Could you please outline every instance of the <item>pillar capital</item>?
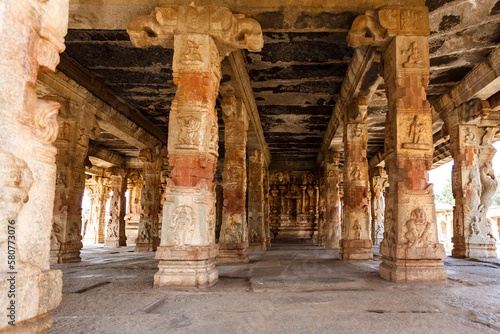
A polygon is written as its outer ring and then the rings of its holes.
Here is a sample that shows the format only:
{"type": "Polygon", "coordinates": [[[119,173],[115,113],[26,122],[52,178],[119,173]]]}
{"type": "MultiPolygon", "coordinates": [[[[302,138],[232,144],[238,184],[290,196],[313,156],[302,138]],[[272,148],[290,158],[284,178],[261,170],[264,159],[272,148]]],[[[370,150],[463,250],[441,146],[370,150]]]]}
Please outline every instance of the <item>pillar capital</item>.
{"type": "MultiPolygon", "coordinates": [[[[212,37],[219,50],[220,54],[225,56],[237,49],[247,49],[253,52],[261,51],[263,44],[262,30],[258,22],[241,14],[233,14],[228,8],[216,6],[192,6],[164,5],[156,8],[154,12],[146,16],[140,16],[133,20],[127,30],[133,44],[137,47],[142,48],[154,45],[159,45],[169,48],[173,48],[174,36],[179,35],[186,35],[203,34],[212,37]]],[[[202,59],[197,50],[197,41],[188,42],[186,44],[185,61],[193,65],[202,59]]]]}
{"type": "Polygon", "coordinates": [[[427,36],[431,33],[429,29],[428,8],[425,6],[385,6],[375,10],[369,10],[363,15],[358,16],[354,21],[348,35],[347,40],[350,46],[355,48],[364,45],[381,46],[387,43],[392,37],[408,35],[415,36],[427,36]]]}

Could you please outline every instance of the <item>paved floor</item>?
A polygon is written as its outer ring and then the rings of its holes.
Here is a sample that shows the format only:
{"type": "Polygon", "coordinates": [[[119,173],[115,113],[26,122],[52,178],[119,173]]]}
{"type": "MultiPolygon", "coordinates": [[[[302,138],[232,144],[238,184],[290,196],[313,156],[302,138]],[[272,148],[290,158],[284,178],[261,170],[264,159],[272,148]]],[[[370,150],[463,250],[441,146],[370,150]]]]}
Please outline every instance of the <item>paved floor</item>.
{"type": "Polygon", "coordinates": [[[271,250],[264,252],[251,252],[249,264],[219,266],[220,280],[217,285],[204,289],[157,289],[152,287],[153,276],[157,270],[154,253],[134,253],[132,247],[108,248],[96,246],[83,248],[81,263],[57,265],[64,273],[63,301],[59,307],[51,313],[55,321],[49,333],[227,333],[466,333],[498,333],[500,329],[500,261],[496,259],[475,261],[446,258],[445,263],[449,277],[448,283],[438,285],[389,283],[378,276],[379,255],[373,261],[343,262],[338,260],[338,251],[327,251],[311,245],[275,245],[271,250]]]}

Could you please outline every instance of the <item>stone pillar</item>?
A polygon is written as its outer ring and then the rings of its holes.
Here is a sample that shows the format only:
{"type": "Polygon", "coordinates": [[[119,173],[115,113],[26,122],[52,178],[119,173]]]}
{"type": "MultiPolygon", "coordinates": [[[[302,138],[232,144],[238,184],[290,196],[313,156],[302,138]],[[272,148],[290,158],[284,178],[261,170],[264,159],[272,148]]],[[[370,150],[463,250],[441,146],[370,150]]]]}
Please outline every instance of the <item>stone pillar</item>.
{"type": "Polygon", "coordinates": [[[497,129],[498,113],[490,113],[489,104],[485,101],[474,100],[470,103],[462,105],[449,114],[445,120],[446,127],[450,135],[450,145],[454,163],[452,174],[452,186],[455,202],[453,217],[453,235],[452,240],[453,244],[452,256],[462,258],[477,258],[496,257],[496,241],[492,235],[488,235],[488,228],[486,215],[498,185],[491,163],[496,150],[491,144],[492,140],[497,129]]]}
{"type": "Polygon", "coordinates": [[[248,202],[248,232],[250,243],[249,249],[254,250],[266,250],[266,235],[264,219],[264,190],[263,186],[264,180],[264,164],[262,152],[257,150],[249,151],[249,163],[248,202]]]}
{"type": "Polygon", "coordinates": [[[59,61],[59,52],[64,51],[64,37],[67,29],[68,1],[47,1],[5,0],[0,4],[0,41],[2,45],[0,52],[0,72],[2,76],[0,83],[0,216],[1,225],[0,240],[1,276],[0,297],[0,333],[43,333],[51,327],[52,319],[48,313],[60,303],[62,295],[62,271],[50,269],[49,252],[56,179],[56,167],[55,163],[56,149],[52,144],[56,139],[58,130],[57,115],[60,106],[57,102],[36,98],[36,80],[39,71],[54,71],[59,61]],[[8,297],[10,286],[8,278],[15,277],[16,297],[8,297]],[[12,305],[15,309],[15,316],[7,309],[12,305]]]}
{"type": "Polygon", "coordinates": [[[345,230],[340,243],[340,260],[363,260],[372,259],[372,244],[370,237],[369,185],[368,176],[368,163],[366,155],[367,143],[367,127],[366,122],[367,108],[366,99],[360,99],[352,102],[348,108],[345,116],[344,129],[344,150],[345,154],[344,175],[344,218],[345,230]]]}
{"type": "Polygon", "coordinates": [[[69,103],[63,103],[64,107],[60,111],[59,130],[57,138],[54,144],[57,149],[56,162],[57,167],[56,176],[56,188],[54,200],[53,220],[51,236],[50,257],[50,263],[80,262],[80,250],[83,246],[81,241],[82,219],[82,201],[85,188],[85,160],[87,156],[89,137],[97,138],[99,134],[99,128],[95,117],[89,114],[79,106],[70,101],[69,103]]]}
{"type": "Polygon", "coordinates": [[[371,229],[371,237],[374,245],[380,245],[383,238],[384,228],[384,221],[385,201],[384,196],[385,188],[388,187],[387,174],[383,167],[376,167],[370,170],[371,196],[372,196],[371,205],[372,218],[371,229]]]}
{"type": "Polygon", "coordinates": [[[266,249],[270,249],[271,245],[270,214],[270,190],[269,169],[266,167],[264,167],[264,229],[266,237],[266,249]]]}
{"type": "Polygon", "coordinates": [[[128,183],[127,188],[129,192],[129,207],[127,215],[126,228],[126,239],[135,242],[138,236],[138,228],[141,215],[142,211],[141,200],[141,195],[143,183],[141,172],[138,170],[129,170],[128,175],[128,183]]]}
{"type": "Polygon", "coordinates": [[[143,149],[140,153],[139,157],[143,162],[143,169],[142,173],[143,181],[143,185],[141,191],[141,203],[142,211],[138,227],[138,234],[134,251],[141,252],[156,251],[159,245],[160,239],[158,233],[158,220],[160,208],[160,203],[161,169],[163,165],[163,160],[160,154],[150,149],[143,149]]]}
{"type": "Polygon", "coordinates": [[[258,23],[241,15],[235,16],[226,7],[206,7],[165,5],[157,8],[152,15],[137,17],[131,24],[127,30],[135,46],[142,47],[157,45],[174,48],[173,65],[174,82],[178,88],[172,104],[169,119],[168,144],[169,164],[173,169],[166,187],[161,244],[156,256],[159,261],[159,271],[155,276],[155,286],[174,285],[204,287],[216,283],[218,279],[218,271],[215,265],[215,258],[218,254],[218,249],[215,243],[215,195],[212,183],[218,155],[217,148],[218,132],[217,115],[214,109],[221,76],[221,60],[231,51],[241,48],[247,48],[251,51],[260,51],[263,44],[262,32],[258,23]]]}
{"type": "Polygon", "coordinates": [[[248,124],[248,119],[247,112],[242,101],[229,94],[224,97],[222,105],[222,111],[225,128],[225,153],[223,177],[223,213],[221,231],[219,242],[219,255],[218,262],[222,263],[235,262],[248,262],[247,250],[248,244],[248,232],[246,220],[246,194],[247,182],[246,177],[247,173],[246,168],[246,148],[248,124]]]}
{"type": "Polygon", "coordinates": [[[111,171],[112,174],[110,180],[111,189],[113,193],[111,197],[110,210],[111,219],[108,224],[105,242],[105,246],[112,246],[116,247],[121,246],[126,246],[125,223],[125,211],[126,199],[125,194],[127,187],[127,172],[118,168],[111,171]]]}
{"type": "Polygon", "coordinates": [[[324,164],[325,192],[325,226],[324,230],[325,240],[324,245],[326,249],[340,249],[341,230],[340,207],[339,185],[341,181],[341,175],[339,169],[339,152],[330,152],[325,158],[324,164]]]}
{"type": "Polygon", "coordinates": [[[97,244],[104,243],[105,230],[106,222],[105,223],[106,205],[107,201],[110,197],[109,195],[110,189],[108,182],[108,178],[96,176],[92,176],[91,178],[87,179],[86,184],[87,193],[91,201],[91,205],[88,224],[85,232],[84,241],[87,242],[97,244]]]}
{"type": "Polygon", "coordinates": [[[348,38],[349,44],[355,47],[361,44],[370,44],[379,46],[382,51],[383,73],[388,103],[385,133],[385,149],[389,188],[386,194],[384,237],[380,247],[382,258],[380,273],[383,278],[396,282],[446,282],[446,271],[443,267],[442,259],[446,257],[444,248],[438,241],[438,235],[436,223],[433,187],[428,182],[428,170],[432,167],[433,150],[432,127],[432,117],[430,105],[426,98],[425,90],[429,81],[429,51],[428,38],[429,32],[428,11],[425,6],[393,6],[381,8],[377,13],[370,12],[355,19],[348,38]],[[367,31],[371,32],[366,36],[367,31]]]}

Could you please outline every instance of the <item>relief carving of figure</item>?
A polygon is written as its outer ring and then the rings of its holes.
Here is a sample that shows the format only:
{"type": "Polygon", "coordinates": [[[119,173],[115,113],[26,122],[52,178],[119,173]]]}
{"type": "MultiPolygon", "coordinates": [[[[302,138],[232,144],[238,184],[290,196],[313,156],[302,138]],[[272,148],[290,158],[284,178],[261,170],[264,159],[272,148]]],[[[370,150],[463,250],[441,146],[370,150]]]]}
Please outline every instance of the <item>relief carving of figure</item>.
{"type": "Polygon", "coordinates": [[[470,227],[471,231],[471,236],[477,236],[481,234],[480,224],[481,218],[474,216],[471,219],[470,227]]]}
{"type": "Polygon", "coordinates": [[[410,215],[410,219],[406,220],[406,226],[407,232],[405,233],[405,237],[408,241],[407,244],[411,247],[426,247],[430,242],[431,224],[426,218],[424,210],[417,208],[412,211],[410,215]]]}
{"type": "Polygon", "coordinates": [[[496,239],[493,233],[491,218],[487,218],[486,223],[486,233],[487,237],[496,241],[496,239]]]}
{"type": "Polygon", "coordinates": [[[173,220],[170,229],[173,234],[174,246],[180,246],[189,245],[191,244],[195,228],[195,224],[194,219],[193,210],[190,206],[182,205],[175,209],[173,215],[173,220]]]}
{"type": "Polygon", "coordinates": [[[417,42],[412,42],[407,50],[403,50],[400,54],[407,56],[407,62],[403,63],[403,67],[408,68],[419,68],[423,66],[422,61],[422,56],[420,52],[416,43],[417,42]]]}
{"type": "Polygon", "coordinates": [[[178,145],[195,145],[198,139],[198,131],[200,127],[200,120],[195,117],[187,116],[189,117],[182,117],[177,119],[178,122],[181,128],[178,139],[178,145]]]}
{"type": "Polygon", "coordinates": [[[357,240],[361,240],[362,227],[361,226],[358,221],[359,220],[356,220],[354,225],[353,226],[354,233],[355,235],[355,239],[357,240]]]}
{"type": "Polygon", "coordinates": [[[473,144],[475,143],[475,139],[476,137],[474,133],[473,132],[470,127],[466,127],[465,130],[464,140],[466,144],[473,144]]]}
{"type": "Polygon", "coordinates": [[[361,173],[360,169],[358,165],[354,165],[351,174],[351,176],[353,180],[360,180],[361,178],[361,173]]]}
{"type": "Polygon", "coordinates": [[[425,129],[423,124],[419,122],[418,117],[419,116],[415,115],[414,120],[410,126],[409,132],[409,136],[412,140],[413,145],[414,144],[425,144],[424,139],[424,137],[425,129]]]}
{"type": "Polygon", "coordinates": [[[495,176],[490,162],[485,162],[480,169],[480,179],[482,187],[481,196],[480,201],[481,199],[481,206],[480,210],[484,210],[485,213],[491,205],[493,200],[493,197],[498,187],[498,182],[495,176]]]}
{"type": "Polygon", "coordinates": [[[182,55],[182,61],[185,62],[198,62],[202,60],[201,55],[199,51],[199,47],[194,41],[190,40],[187,41],[187,46],[185,50],[182,55]]]}

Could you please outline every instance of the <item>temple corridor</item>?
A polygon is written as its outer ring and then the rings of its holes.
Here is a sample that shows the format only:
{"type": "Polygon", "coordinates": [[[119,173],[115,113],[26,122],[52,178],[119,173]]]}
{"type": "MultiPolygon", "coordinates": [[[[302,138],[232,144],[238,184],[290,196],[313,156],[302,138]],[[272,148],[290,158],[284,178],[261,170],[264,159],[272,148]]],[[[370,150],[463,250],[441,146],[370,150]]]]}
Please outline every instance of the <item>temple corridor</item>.
{"type": "Polygon", "coordinates": [[[448,284],[396,284],[382,279],[377,272],[381,256],[374,247],[374,259],[370,261],[339,261],[339,250],[327,250],[308,244],[275,244],[267,251],[249,252],[249,264],[219,265],[220,278],[217,285],[204,289],[170,288],[152,288],[153,282],[151,278],[157,270],[157,263],[152,252],[133,252],[133,247],[110,248],[95,246],[82,248],[82,262],[61,264],[54,266],[63,271],[63,299],[59,307],[51,312],[55,322],[48,333],[239,333],[337,333],[341,332],[364,333],[449,333],[452,328],[454,333],[496,333],[500,330],[499,259],[471,260],[448,257],[444,261],[448,274],[448,284]]]}

